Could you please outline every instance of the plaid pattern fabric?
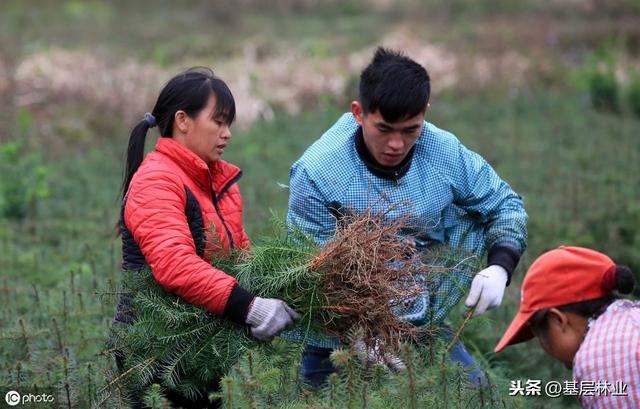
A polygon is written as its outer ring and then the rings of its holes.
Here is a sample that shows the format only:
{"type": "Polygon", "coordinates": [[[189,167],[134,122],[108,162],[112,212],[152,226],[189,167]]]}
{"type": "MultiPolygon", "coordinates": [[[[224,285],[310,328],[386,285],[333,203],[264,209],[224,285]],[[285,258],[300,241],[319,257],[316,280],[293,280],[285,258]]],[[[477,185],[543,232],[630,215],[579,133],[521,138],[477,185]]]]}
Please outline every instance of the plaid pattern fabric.
{"type": "Polygon", "coordinates": [[[584,340],[574,358],[573,367],[573,376],[575,383],[581,387],[580,400],[584,407],[590,409],[635,409],[640,408],[640,302],[635,302],[628,300],[618,300],[609,306],[607,310],[599,317],[591,322],[584,340]]]}
{"type": "MultiPolygon", "coordinates": [[[[287,220],[290,225],[296,226],[321,244],[331,239],[336,228],[336,220],[327,208],[329,204],[337,204],[351,211],[388,211],[390,207],[402,204],[388,213],[388,218],[410,214],[413,219],[411,234],[418,248],[428,251],[438,247],[437,257],[424,259],[427,264],[446,267],[440,273],[430,277],[422,297],[405,301],[396,313],[402,318],[422,324],[428,322],[436,326],[459,301],[470,286],[472,275],[479,267],[479,260],[492,245],[507,242],[523,252],[526,246],[526,214],[520,197],[502,180],[482,157],[464,147],[455,136],[426,122],[416,144],[409,171],[397,181],[381,178],[372,174],[360,158],[355,147],[355,136],[359,128],[351,113],[346,113],[293,164],[290,173],[290,192],[287,220]]],[[[335,347],[339,344],[335,338],[313,336],[308,342],[319,347],[335,347]]],[[[300,339],[302,335],[290,332],[286,337],[300,339]]]]}

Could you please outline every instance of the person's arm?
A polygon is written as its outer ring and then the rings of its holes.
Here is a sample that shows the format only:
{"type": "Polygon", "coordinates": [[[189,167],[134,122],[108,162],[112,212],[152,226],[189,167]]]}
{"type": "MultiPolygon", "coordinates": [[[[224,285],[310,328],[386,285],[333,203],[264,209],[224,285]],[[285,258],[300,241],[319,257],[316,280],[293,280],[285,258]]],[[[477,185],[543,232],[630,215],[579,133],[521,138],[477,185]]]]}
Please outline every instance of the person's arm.
{"type": "Polygon", "coordinates": [[[454,202],[476,218],[477,222],[484,225],[486,245],[488,249],[488,266],[473,277],[469,294],[465,301],[466,307],[475,309],[473,315],[477,316],[501,304],[506,286],[510,284],[512,274],[518,263],[521,255],[526,248],[527,232],[526,226],[527,218],[521,197],[513,191],[509,185],[499,177],[493,169],[480,155],[467,149],[458,142],[453,181],[454,202]]]}
{"type": "Polygon", "coordinates": [[[299,229],[303,233],[318,243],[322,245],[334,236],[336,225],[336,219],[331,213],[325,198],[316,184],[302,164],[296,162],[293,166],[290,172],[290,193],[288,206],[287,221],[292,228],[299,229]]]}
{"type": "Polygon", "coordinates": [[[486,234],[486,244],[489,252],[488,257],[488,266],[496,265],[502,267],[508,275],[507,280],[507,286],[522,254],[526,248],[527,238],[527,217],[521,197],[516,193],[509,186],[480,155],[465,148],[462,144],[458,143],[455,170],[453,181],[454,203],[471,213],[485,226],[486,234]]]}

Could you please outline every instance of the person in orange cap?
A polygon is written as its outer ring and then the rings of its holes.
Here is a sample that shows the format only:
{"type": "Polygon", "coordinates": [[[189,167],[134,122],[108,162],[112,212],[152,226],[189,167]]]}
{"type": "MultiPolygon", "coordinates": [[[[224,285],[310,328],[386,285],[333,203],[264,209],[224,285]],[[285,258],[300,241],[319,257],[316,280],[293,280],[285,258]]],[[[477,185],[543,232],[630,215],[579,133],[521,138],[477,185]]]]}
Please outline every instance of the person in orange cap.
{"type": "Polygon", "coordinates": [[[617,265],[607,256],[597,251],[578,247],[561,246],[542,255],[531,265],[523,281],[519,311],[495,349],[498,353],[507,346],[526,341],[537,336],[543,349],[571,369],[580,401],[585,408],[640,408],[640,302],[617,298],[613,291],[625,294],[631,293],[635,283],[633,273],[628,267],[617,265]]]}

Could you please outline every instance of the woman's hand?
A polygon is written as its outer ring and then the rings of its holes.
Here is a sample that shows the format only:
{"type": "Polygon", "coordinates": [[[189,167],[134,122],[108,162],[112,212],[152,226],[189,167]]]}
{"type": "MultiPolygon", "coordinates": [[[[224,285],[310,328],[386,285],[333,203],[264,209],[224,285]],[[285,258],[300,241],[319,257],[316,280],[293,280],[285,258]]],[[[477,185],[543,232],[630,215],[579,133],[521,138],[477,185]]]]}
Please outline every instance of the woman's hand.
{"type": "Polygon", "coordinates": [[[255,297],[251,304],[247,315],[246,322],[251,328],[252,335],[259,340],[264,341],[270,341],[284,330],[292,326],[297,319],[301,316],[283,301],[278,299],[255,297]]]}

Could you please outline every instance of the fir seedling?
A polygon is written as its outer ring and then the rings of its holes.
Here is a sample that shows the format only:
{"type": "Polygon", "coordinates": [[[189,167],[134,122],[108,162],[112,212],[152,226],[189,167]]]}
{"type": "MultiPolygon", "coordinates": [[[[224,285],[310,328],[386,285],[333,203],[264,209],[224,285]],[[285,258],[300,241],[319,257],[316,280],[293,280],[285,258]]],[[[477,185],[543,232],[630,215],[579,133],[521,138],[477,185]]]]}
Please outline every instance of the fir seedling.
{"type": "Polygon", "coordinates": [[[95,398],[95,393],[94,376],[93,369],[91,363],[88,363],[86,369],[87,376],[86,379],[87,395],[90,402],[92,402],[95,398]]]}
{"type": "Polygon", "coordinates": [[[70,278],[70,284],[71,294],[73,294],[76,292],[75,283],[75,272],[72,268],[69,272],[70,278]]]}
{"type": "Polygon", "coordinates": [[[63,298],[63,324],[65,331],[68,327],[68,321],[69,309],[67,301],[67,294],[66,290],[62,290],[63,298]]]}
{"type": "Polygon", "coordinates": [[[35,284],[32,283],[32,287],[34,294],[34,300],[37,308],[39,309],[40,307],[40,297],[38,289],[35,284]]]}
{"type": "Polygon", "coordinates": [[[24,356],[26,360],[29,360],[31,355],[30,351],[29,342],[29,337],[28,337],[24,322],[22,319],[19,319],[19,323],[21,328],[21,332],[24,350],[24,356]]]}
{"type": "Polygon", "coordinates": [[[66,350],[62,357],[63,377],[63,384],[62,384],[64,392],[64,401],[69,409],[73,408],[72,407],[72,396],[70,382],[70,374],[69,376],[70,369],[69,367],[70,363],[68,357],[68,350],[66,350]]]}
{"type": "Polygon", "coordinates": [[[145,406],[151,409],[161,409],[168,406],[168,402],[164,395],[161,385],[157,384],[152,384],[144,396],[143,401],[145,406]]]}
{"type": "Polygon", "coordinates": [[[412,348],[411,348],[406,343],[403,348],[403,355],[406,362],[407,369],[406,373],[407,379],[407,392],[409,399],[408,405],[412,409],[416,409],[417,406],[416,401],[417,392],[415,376],[415,370],[413,354],[412,348]]]}
{"type": "Polygon", "coordinates": [[[628,100],[630,109],[633,114],[640,118],[640,70],[632,74],[629,84],[628,93],[628,100]]]}
{"type": "Polygon", "coordinates": [[[61,354],[63,351],[63,344],[61,335],[60,330],[58,326],[57,321],[54,316],[51,320],[52,324],[53,324],[56,336],[56,339],[58,343],[58,350],[61,354]]]}
{"type": "MultiPolygon", "coordinates": [[[[384,214],[367,213],[348,217],[339,227],[333,240],[320,250],[312,241],[295,231],[284,231],[254,246],[251,254],[242,253],[216,259],[213,264],[236,277],[242,286],[257,295],[281,298],[304,315],[298,325],[305,331],[320,331],[345,337],[353,330],[359,330],[366,345],[378,344],[383,355],[387,350],[397,351],[403,338],[417,333],[417,328],[399,319],[392,310],[397,301],[417,295],[421,288],[414,284],[414,275],[428,273],[429,269],[407,246],[398,233],[408,224],[405,217],[386,222],[384,214]]],[[[247,328],[222,320],[164,291],[148,271],[125,273],[124,287],[134,298],[133,314],[135,321],[133,325],[114,327],[113,340],[126,358],[125,367],[131,368],[152,357],[155,361],[154,365],[144,366],[145,371],[128,372],[127,382],[135,389],[143,389],[155,381],[193,398],[224,374],[251,348],[270,349],[270,344],[259,344],[250,334],[247,328]]]]}

